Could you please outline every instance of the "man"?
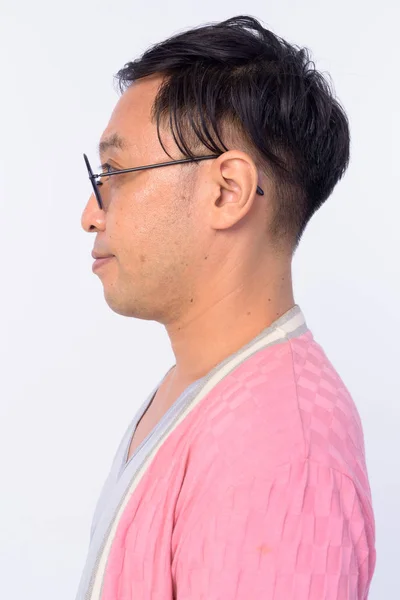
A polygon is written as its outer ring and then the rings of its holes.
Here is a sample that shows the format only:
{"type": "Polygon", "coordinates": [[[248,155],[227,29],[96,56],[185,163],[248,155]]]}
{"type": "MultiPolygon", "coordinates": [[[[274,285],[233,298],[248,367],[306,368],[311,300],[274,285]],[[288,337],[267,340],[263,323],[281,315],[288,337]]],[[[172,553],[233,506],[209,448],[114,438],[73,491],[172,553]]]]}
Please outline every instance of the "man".
{"type": "Polygon", "coordinates": [[[120,445],[94,515],[89,552],[77,598],[88,600],[256,600],[365,600],[375,565],[374,522],[360,420],[348,390],[308,328],[301,309],[293,300],[291,260],[310,217],[326,200],[345,171],[349,160],[349,129],[345,113],[304,49],[293,47],[250,17],[236,17],[221,23],[190,30],[158,44],[117,73],[122,93],[99,144],[103,172],[95,175],[85,155],[93,190],[81,220],[85,231],[94,233],[94,271],[102,283],[107,304],[118,314],[164,323],[176,361],[139,409],[120,445]]]}

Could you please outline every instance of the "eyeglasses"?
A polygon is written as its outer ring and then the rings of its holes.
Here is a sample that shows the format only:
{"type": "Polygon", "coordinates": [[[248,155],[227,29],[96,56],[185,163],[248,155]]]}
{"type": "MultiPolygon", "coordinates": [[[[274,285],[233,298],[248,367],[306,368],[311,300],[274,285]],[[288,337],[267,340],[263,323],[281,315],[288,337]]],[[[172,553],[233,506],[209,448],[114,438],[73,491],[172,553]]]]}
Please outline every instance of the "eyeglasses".
{"type": "MultiPolygon", "coordinates": [[[[92,170],[86,154],[83,154],[85,162],[88,171],[90,180],[92,184],[95,196],[100,210],[104,210],[104,206],[99,189],[99,188],[103,183],[100,178],[124,173],[137,171],[172,165],[195,162],[204,160],[218,158],[220,154],[201,156],[193,158],[183,159],[160,163],[150,165],[118,170],[114,169],[113,170],[98,174],[94,174],[92,170]]],[[[257,194],[264,195],[264,191],[257,185],[257,194]]]]}

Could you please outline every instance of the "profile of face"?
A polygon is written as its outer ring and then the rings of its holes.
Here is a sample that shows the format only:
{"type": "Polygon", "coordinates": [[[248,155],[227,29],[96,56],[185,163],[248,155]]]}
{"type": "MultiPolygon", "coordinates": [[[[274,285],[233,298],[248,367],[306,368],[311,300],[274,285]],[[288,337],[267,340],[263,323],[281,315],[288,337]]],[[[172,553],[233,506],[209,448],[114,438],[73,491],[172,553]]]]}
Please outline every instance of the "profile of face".
{"type": "MultiPolygon", "coordinates": [[[[102,179],[100,190],[105,210],[100,210],[93,193],[90,197],[82,215],[82,226],[88,232],[96,233],[94,251],[101,255],[112,255],[111,259],[100,263],[95,272],[102,282],[106,301],[115,312],[126,316],[162,320],[162,299],[173,303],[174,298],[166,298],[167,292],[171,294],[180,287],[179,296],[190,291],[181,289],[192,263],[191,246],[188,242],[196,233],[195,216],[185,194],[189,189],[188,182],[189,169],[178,165],[117,175],[102,179]]],[[[150,118],[151,107],[160,82],[158,78],[148,79],[133,84],[120,98],[101,138],[101,163],[110,165],[111,169],[122,169],[172,160],[163,150],[158,140],[156,126],[150,118]]],[[[169,152],[173,145],[167,131],[163,136],[163,141],[169,152]]],[[[175,298],[179,304],[182,298],[175,298]]]]}
{"type": "MultiPolygon", "coordinates": [[[[217,255],[221,255],[233,239],[217,237],[217,232],[228,231],[245,217],[251,208],[257,183],[257,169],[246,153],[231,151],[216,159],[195,164],[191,163],[120,174],[103,179],[100,189],[104,210],[100,209],[93,193],[90,197],[82,215],[82,226],[86,231],[95,233],[94,251],[103,256],[111,254],[112,259],[101,261],[94,271],[102,283],[106,301],[112,310],[122,315],[153,320],[166,324],[179,317],[196,295],[198,286],[210,265],[205,258],[217,245],[217,255]]],[[[182,158],[169,131],[162,130],[162,140],[171,157],[165,153],[158,139],[156,122],[151,118],[151,109],[162,79],[156,75],[135,82],[121,96],[101,137],[100,150],[101,163],[117,170],[165,162],[182,158]]]]}

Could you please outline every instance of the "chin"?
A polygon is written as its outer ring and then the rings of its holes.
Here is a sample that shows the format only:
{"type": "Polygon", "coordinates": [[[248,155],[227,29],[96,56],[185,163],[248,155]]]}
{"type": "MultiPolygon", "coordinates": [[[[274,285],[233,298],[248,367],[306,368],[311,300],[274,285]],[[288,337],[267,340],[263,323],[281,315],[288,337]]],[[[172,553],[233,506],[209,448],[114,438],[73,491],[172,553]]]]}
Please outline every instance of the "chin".
{"type": "Polygon", "coordinates": [[[124,302],[119,299],[114,295],[110,294],[105,290],[104,295],[106,302],[111,310],[116,313],[122,316],[132,316],[132,308],[124,302]]]}
{"type": "Polygon", "coordinates": [[[153,320],[154,316],[149,311],[149,307],[143,306],[140,302],[128,301],[126,298],[120,297],[115,293],[111,294],[105,288],[104,295],[106,302],[112,311],[122,316],[147,320],[153,320]]]}

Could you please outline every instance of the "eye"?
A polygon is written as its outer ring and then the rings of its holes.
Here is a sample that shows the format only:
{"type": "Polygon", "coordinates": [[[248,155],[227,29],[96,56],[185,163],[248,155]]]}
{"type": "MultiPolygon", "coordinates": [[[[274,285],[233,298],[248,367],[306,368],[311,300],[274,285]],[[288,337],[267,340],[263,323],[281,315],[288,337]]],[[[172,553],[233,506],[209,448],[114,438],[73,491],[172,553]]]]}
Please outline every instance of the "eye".
{"type": "Polygon", "coordinates": [[[113,167],[108,163],[102,163],[104,164],[100,165],[99,169],[101,169],[103,173],[109,173],[114,171],[113,167]]]}
{"type": "MultiPolygon", "coordinates": [[[[104,163],[100,165],[99,165],[98,169],[100,170],[102,175],[104,174],[104,175],[117,171],[108,163],[104,163]]],[[[98,186],[100,186],[104,184],[108,179],[107,177],[101,176],[103,177],[98,176],[96,182],[98,186]]]]}

